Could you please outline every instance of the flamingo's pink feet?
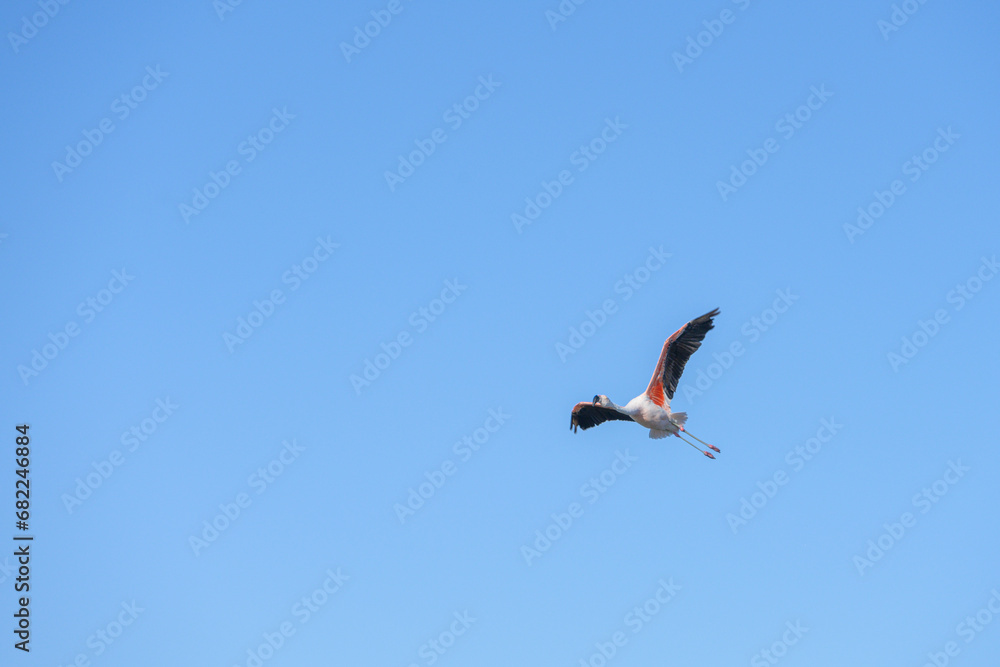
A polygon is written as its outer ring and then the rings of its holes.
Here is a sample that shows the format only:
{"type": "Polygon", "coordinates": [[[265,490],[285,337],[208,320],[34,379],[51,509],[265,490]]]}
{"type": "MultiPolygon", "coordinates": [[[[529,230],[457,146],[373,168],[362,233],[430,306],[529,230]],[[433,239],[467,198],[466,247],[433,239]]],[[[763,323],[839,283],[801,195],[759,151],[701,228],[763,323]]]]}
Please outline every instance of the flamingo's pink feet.
{"type": "Polygon", "coordinates": [[[703,454],[708,457],[712,459],[715,459],[714,455],[707,451],[703,451],[703,454]]]}
{"type": "Polygon", "coordinates": [[[720,449],[713,445],[709,444],[706,443],[709,448],[718,453],[722,453],[720,449]]]}

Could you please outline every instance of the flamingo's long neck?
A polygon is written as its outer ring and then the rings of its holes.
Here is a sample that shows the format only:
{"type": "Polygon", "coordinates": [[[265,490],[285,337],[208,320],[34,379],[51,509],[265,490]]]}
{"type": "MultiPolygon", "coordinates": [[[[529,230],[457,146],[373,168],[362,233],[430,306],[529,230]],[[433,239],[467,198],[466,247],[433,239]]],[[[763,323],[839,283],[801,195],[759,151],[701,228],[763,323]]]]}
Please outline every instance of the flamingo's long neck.
{"type": "Polygon", "coordinates": [[[631,416],[636,412],[626,406],[620,406],[608,399],[611,408],[621,413],[631,416]]]}

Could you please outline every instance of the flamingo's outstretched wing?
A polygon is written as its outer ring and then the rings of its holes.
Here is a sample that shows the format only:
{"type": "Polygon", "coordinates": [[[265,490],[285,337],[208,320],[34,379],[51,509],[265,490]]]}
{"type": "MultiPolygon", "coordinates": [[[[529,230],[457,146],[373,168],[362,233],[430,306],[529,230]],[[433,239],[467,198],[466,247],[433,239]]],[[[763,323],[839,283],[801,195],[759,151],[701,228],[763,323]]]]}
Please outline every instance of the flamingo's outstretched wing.
{"type": "Polygon", "coordinates": [[[600,424],[606,421],[613,420],[634,421],[630,416],[609,408],[598,406],[590,402],[580,402],[573,407],[571,418],[571,428],[576,432],[578,427],[587,429],[600,424]]]}
{"type": "Polygon", "coordinates": [[[713,319],[721,311],[717,308],[712,311],[690,321],[684,325],[666,340],[649,385],[645,393],[653,402],[662,407],[668,400],[673,398],[685,366],[689,358],[700,346],[705,336],[714,326],[713,319]]]}

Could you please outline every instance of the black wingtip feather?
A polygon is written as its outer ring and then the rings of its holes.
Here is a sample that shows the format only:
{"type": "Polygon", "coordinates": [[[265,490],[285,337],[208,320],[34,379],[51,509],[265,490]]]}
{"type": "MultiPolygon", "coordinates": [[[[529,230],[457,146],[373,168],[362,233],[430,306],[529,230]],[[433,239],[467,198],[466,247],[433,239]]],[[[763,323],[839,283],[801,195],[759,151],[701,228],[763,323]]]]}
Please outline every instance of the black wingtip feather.
{"type": "Polygon", "coordinates": [[[691,355],[698,350],[707,333],[714,328],[713,318],[719,315],[720,309],[716,308],[711,311],[690,321],[681,329],[668,350],[668,357],[664,365],[662,380],[664,391],[668,399],[672,399],[686,364],[691,355]]]}

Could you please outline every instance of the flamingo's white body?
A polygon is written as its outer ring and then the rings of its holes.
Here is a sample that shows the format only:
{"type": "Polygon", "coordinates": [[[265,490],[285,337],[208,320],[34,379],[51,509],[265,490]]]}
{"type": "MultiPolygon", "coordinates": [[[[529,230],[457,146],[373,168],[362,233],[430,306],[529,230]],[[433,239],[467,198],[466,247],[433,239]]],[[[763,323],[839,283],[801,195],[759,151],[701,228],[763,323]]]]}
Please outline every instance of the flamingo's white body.
{"type": "Polygon", "coordinates": [[[686,419],[686,412],[674,413],[670,411],[668,401],[661,407],[643,393],[632,399],[624,406],[618,406],[609,401],[597,403],[615,410],[622,414],[628,415],[632,420],[650,430],[649,438],[662,438],[672,434],[678,432],[678,425],[682,425],[686,419]]]}
{"type": "MultiPolygon", "coordinates": [[[[689,358],[699,347],[707,332],[713,328],[713,319],[720,311],[716,309],[687,323],[666,340],[647,390],[623,406],[615,405],[606,395],[596,395],[591,402],[581,402],[574,406],[571,418],[571,428],[575,431],[577,427],[587,429],[609,420],[633,421],[649,429],[649,438],[661,438],[671,435],[680,436],[687,418],[687,413],[670,411],[670,400],[676,391],[679,379],[689,358]]],[[[705,455],[714,458],[709,452],[702,451],[705,455]]],[[[714,450],[719,451],[715,446],[707,445],[714,450]]]]}

